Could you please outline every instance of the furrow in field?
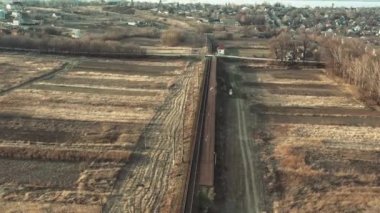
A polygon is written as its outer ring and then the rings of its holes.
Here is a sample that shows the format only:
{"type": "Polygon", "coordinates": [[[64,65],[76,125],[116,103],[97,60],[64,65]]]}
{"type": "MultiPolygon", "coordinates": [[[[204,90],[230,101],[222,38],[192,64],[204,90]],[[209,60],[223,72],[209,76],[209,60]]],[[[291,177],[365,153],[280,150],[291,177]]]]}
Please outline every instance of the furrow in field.
{"type": "Polygon", "coordinates": [[[81,108],[82,105],[72,104],[52,104],[49,106],[15,106],[11,108],[1,109],[0,112],[1,113],[15,114],[23,116],[29,116],[39,118],[66,119],[89,121],[97,121],[120,122],[131,122],[131,121],[139,123],[150,120],[154,114],[154,109],[149,109],[131,108],[127,109],[124,107],[95,107],[81,108]]]}
{"type": "Polygon", "coordinates": [[[173,143],[177,143],[177,148],[181,139],[178,137],[179,133],[180,119],[183,112],[183,101],[186,97],[185,92],[186,91],[183,87],[187,86],[188,82],[184,80],[185,76],[181,76],[177,81],[174,91],[170,94],[153,118],[151,124],[160,124],[160,126],[152,125],[148,125],[137,149],[136,152],[140,152],[144,155],[138,159],[127,169],[133,173],[121,176],[117,184],[120,187],[115,187],[114,196],[111,196],[109,203],[103,208],[110,212],[124,212],[147,211],[157,211],[160,207],[160,205],[167,190],[168,184],[169,172],[172,165],[172,149],[173,143]],[[146,141],[149,149],[144,149],[144,139],[151,139],[146,141]],[[161,133],[157,138],[157,132],[161,133]]]}

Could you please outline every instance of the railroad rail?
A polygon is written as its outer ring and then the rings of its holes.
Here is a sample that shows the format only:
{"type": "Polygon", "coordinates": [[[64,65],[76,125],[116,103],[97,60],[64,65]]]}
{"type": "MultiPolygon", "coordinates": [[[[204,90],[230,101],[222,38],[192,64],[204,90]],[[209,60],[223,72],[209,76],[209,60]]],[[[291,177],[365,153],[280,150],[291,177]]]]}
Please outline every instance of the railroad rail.
{"type": "MultiPolygon", "coordinates": [[[[209,101],[210,91],[211,88],[211,96],[214,97],[213,93],[215,93],[216,87],[216,79],[212,79],[216,77],[216,73],[212,73],[212,71],[216,72],[216,56],[212,55],[216,49],[216,45],[212,35],[206,33],[206,45],[208,54],[205,59],[205,65],[203,74],[203,78],[199,94],[201,98],[198,105],[196,116],[196,121],[193,128],[195,134],[192,140],[191,152],[189,170],[188,168],[186,183],[184,191],[182,204],[181,208],[181,212],[188,213],[196,212],[196,209],[194,209],[197,205],[196,193],[198,188],[198,184],[201,160],[202,158],[201,154],[204,138],[210,135],[206,132],[210,129],[204,126],[210,123],[206,121],[207,117],[209,101]]],[[[213,177],[213,170],[212,172],[212,179],[213,177]]]]}
{"type": "Polygon", "coordinates": [[[199,168],[199,164],[201,149],[201,143],[203,139],[204,133],[203,129],[204,129],[208,96],[211,65],[212,61],[212,58],[207,57],[205,62],[204,75],[200,90],[201,98],[199,102],[198,109],[196,117],[196,121],[194,125],[195,136],[193,137],[191,151],[189,170],[188,169],[186,184],[185,188],[184,197],[182,204],[181,212],[190,213],[195,209],[193,209],[196,204],[196,193],[198,176],[199,168]]]}

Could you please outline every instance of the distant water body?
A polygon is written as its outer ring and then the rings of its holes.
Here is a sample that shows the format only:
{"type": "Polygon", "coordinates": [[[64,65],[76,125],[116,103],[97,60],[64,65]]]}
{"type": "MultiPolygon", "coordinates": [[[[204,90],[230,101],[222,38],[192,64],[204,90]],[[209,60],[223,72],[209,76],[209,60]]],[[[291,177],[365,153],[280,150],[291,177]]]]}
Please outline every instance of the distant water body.
{"type": "MultiPolygon", "coordinates": [[[[357,1],[349,0],[332,1],[316,0],[202,0],[198,1],[192,0],[163,0],[163,2],[169,2],[192,3],[196,3],[200,2],[204,3],[219,4],[231,3],[238,4],[260,4],[265,2],[268,3],[273,4],[277,2],[288,6],[289,5],[296,7],[308,7],[306,6],[315,7],[331,7],[333,3],[335,7],[345,7],[349,8],[351,7],[355,8],[362,7],[380,7],[380,0],[361,0],[357,1]]],[[[158,2],[158,0],[144,0],[151,2],[158,2]]]]}

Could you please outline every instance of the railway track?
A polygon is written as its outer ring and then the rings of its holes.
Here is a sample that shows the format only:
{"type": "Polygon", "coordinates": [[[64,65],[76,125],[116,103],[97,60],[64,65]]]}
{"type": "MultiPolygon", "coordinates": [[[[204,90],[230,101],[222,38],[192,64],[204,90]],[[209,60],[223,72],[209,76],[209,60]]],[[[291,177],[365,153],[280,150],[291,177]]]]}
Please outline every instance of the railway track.
{"type": "Polygon", "coordinates": [[[210,129],[204,126],[208,124],[206,122],[209,94],[210,89],[216,89],[216,85],[210,85],[212,71],[212,67],[214,68],[216,73],[216,65],[213,67],[213,63],[216,63],[216,56],[212,55],[216,49],[216,44],[211,35],[206,34],[206,44],[208,55],[206,57],[203,80],[201,85],[200,92],[200,96],[201,98],[198,104],[196,121],[193,128],[195,133],[192,143],[190,159],[190,164],[188,172],[187,177],[183,199],[181,212],[190,213],[196,211],[197,204],[196,195],[197,190],[198,186],[200,167],[201,153],[201,143],[204,139],[206,130],[210,129]]]}
{"type": "Polygon", "coordinates": [[[206,114],[207,104],[209,93],[210,83],[210,79],[212,60],[216,60],[215,56],[211,57],[206,58],[204,74],[201,90],[200,89],[201,98],[199,102],[197,115],[195,124],[194,129],[196,133],[193,139],[191,151],[192,154],[190,160],[190,164],[187,176],[187,178],[181,212],[189,213],[194,211],[194,207],[197,206],[196,197],[197,186],[197,182],[199,175],[199,170],[201,147],[201,142],[204,138],[204,134],[206,114]]]}

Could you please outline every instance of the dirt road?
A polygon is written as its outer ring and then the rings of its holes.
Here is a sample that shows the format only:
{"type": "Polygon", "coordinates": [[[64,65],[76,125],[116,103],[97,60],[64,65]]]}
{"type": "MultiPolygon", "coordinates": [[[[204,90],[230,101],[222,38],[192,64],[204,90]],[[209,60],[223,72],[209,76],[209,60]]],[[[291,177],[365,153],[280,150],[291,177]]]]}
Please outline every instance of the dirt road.
{"type": "Polygon", "coordinates": [[[252,160],[254,158],[251,145],[252,143],[249,136],[247,132],[247,126],[244,100],[236,99],[236,107],[238,118],[237,123],[238,121],[239,136],[238,138],[244,167],[244,180],[245,178],[244,185],[246,197],[245,198],[246,200],[245,205],[247,212],[258,213],[259,211],[259,207],[258,203],[259,199],[259,194],[255,174],[256,169],[252,160]]]}
{"type": "MultiPolygon", "coordinates": [[[[257,213],[262,212],[264,203],[262,198],[263,190],[258,166],[259,162],[254,141],[249,133],[251,129],[258,125],[254,117],[248,117],[249,113],[249,109],[245,100],[241,98],[236,94],[229,96],[226,91],[221,91],[218,100],[223,103],[217,105],[219,106],[218,113],[217,132],[222,132],[225,134],[217,135],[217,151],[218,155],[217,164],[223,165],[223,170],[218,170],[219,175],[223,176],[223,180],[216,182],[216,190],[217,196],[221,195],[219,190],[223,190],[223,198],[219,197],[220,201],[217,205],[217,212],[242,212],[257,213]]],[[[234,93],[238,93],[238,84],[233,77],[227,77],[235,74],[231,69],[230,73],[226,74],[227,84],[232,87],[234,93]]]]}

